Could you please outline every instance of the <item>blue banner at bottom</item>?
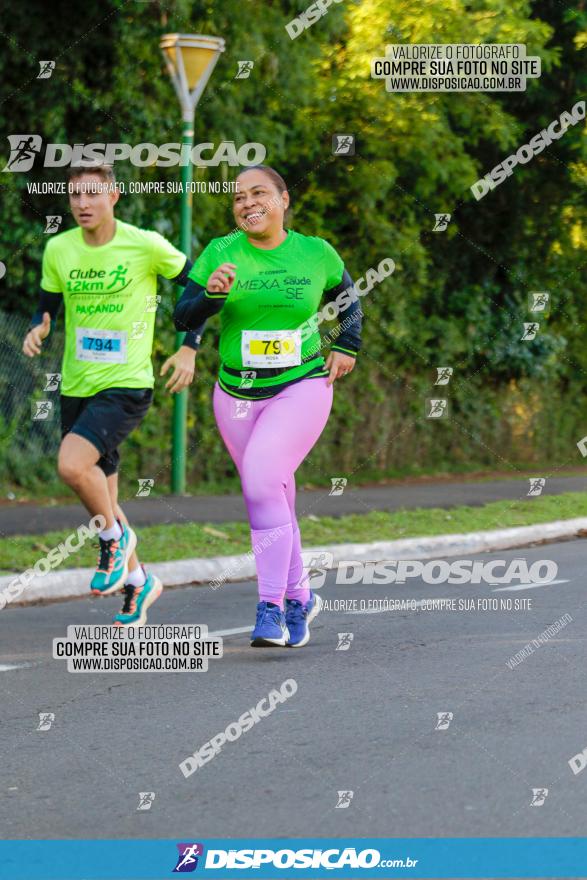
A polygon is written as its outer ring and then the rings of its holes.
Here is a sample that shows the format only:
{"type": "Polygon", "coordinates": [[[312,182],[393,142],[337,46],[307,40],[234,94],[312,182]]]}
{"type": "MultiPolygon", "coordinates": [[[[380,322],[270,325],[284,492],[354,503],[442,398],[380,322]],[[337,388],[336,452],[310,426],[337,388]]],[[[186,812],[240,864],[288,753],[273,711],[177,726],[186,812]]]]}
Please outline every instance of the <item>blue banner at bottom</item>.
{"type": "Polygon", "coordinates": [[[533,878],[587,878],[587,838],[395,839],[391,838],[323,839],[187,839],[179,840],[24,840],[0,841],[0,879],[5,880],[164,880],[183,874],[224,880],[248,875],[269,880],[296,878],[376,878],[380,880],[391,878],[533,878]]]}

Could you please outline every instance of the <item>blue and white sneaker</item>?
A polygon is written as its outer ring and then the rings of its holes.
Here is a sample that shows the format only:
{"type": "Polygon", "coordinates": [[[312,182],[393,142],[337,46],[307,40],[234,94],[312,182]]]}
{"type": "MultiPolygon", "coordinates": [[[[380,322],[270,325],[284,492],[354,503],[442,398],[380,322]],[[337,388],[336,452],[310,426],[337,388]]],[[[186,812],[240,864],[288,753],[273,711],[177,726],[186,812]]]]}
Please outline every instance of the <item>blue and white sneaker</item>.
{"type": "Polygon", "coordinates": [[[96,571],[92,579],[90,588],[93,595],[108,595],[121,589],[128,575],[128,562],[136,547],[137,539],[133,530],[124,523],[118,521],[122,531],[120,539],[105,541],[99,538],[100,554],[96,571]]]}
{"type": "Polygon", "coordinates": [[[284,614],[278,606],[272,603],[263,601],[258,603],[257,608],[257,615],[255,627],[251,634],[251,647],[272,647],[285,646],[289,637],[284,614]]]}
{"type": "Polygon", "coordinates": [[[290,600],[286,598],[285,615],[285,620],[290,636],[286,646],[293,647],[301,647],[307,644],[310,639],[310,635],[309,624],[313,621],[320,611],[323,605],[323,601],[320,596],[315,594],[311,591],[309,600],[304,606],[299,600],[290,600]]]}
{"type": "Polygon", "coordinates": [[[114,617],[113,626],[138,627],[144,626],[147,620],[147,610],[160,596],[163,588],[160,580],[154,575],[145,571],[144,566],[142,566],[146,579],[145,583],[139,588],[127,583],[123,588],[125,596],[124,602],[121,612],[114,617]]]}

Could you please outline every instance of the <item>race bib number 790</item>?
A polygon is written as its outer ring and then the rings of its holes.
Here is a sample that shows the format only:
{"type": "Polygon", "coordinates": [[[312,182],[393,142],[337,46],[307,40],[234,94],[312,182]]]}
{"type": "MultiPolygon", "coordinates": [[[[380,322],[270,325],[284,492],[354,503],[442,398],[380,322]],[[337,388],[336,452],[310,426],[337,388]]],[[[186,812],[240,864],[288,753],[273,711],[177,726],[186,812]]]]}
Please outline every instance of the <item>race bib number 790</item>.
{"type": "Polygon", "coordinates": [[[301,365],[301,330],[276,330],[274,331],[242,331],[241,349],[243,366],[250,367],[291,367],[301,365]]]}
{"type": "Polygon", "coordinates": [[[104,363],[127,363],[127,331],[112,331],[100,329],[92,329],[79,326],[76,330],[76,359],[80,361],[88,361],[104,363]]]}

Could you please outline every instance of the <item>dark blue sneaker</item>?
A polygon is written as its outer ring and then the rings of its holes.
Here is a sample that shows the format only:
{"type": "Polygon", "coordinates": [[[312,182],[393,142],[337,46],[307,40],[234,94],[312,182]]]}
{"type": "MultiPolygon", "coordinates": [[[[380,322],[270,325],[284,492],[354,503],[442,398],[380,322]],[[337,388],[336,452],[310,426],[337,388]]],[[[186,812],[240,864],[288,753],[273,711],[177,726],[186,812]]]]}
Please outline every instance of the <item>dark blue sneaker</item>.
{"type": "Polygon", "coordinates": [[[257,608],[257,613],[256,624],[251,636],[251,647],[272,647],[285,646],[289,637],[284,614],[278,606],[263,601],[258,603],[257,608]]]}
{"type": "Polygon", "coordinates": [[[307,644],[310,639],[310,634],[309,625],[315,618],[320,611],[323,603],[321,597],[311,592],[309,601],[304,606],[299,600],[288,600],[286,597],[285,614],[285,620],[290,636],[286,646],[293,647],[301,647],[307,644]]]}

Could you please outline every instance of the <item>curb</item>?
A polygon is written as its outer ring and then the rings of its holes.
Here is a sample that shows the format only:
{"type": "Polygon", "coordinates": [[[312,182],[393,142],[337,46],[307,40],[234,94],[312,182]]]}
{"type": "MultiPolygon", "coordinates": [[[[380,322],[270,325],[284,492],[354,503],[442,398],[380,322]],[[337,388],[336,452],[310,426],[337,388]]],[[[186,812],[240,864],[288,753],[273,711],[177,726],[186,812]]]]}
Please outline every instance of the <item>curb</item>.
{"type": "MultiPolygon", "coordinates": [[[[532,526],[429,537],[401,539],[387,542],[337,544],[306,548],[304,553],[310,555],[328,554],[328,560],[320,563],[322,568],[334,569],[341,561],[377,562],[404,559],[421,559],[479,553],[587,536],[587,517],[568,520],[561,520],[532,526]]],[[[217,590],[223,583],[254,579],[256,574],[254,558],[250,552],[242,555],[191,559],[149,564],[149,569],[168,587],[190,584],[208,585],[217,590]],[[216,581],[220,581],[216,587],[211,585],[216,581]]],[[[76,568],[34,577],[26,588],[22,596],[10,605],[27,605],[35,602],[72,599],[89,595],[89,583],[94,570],[89,568],[76,568]]],[[[13,574],[0,577],[0,594],[19,575],[13,574]]]]}

